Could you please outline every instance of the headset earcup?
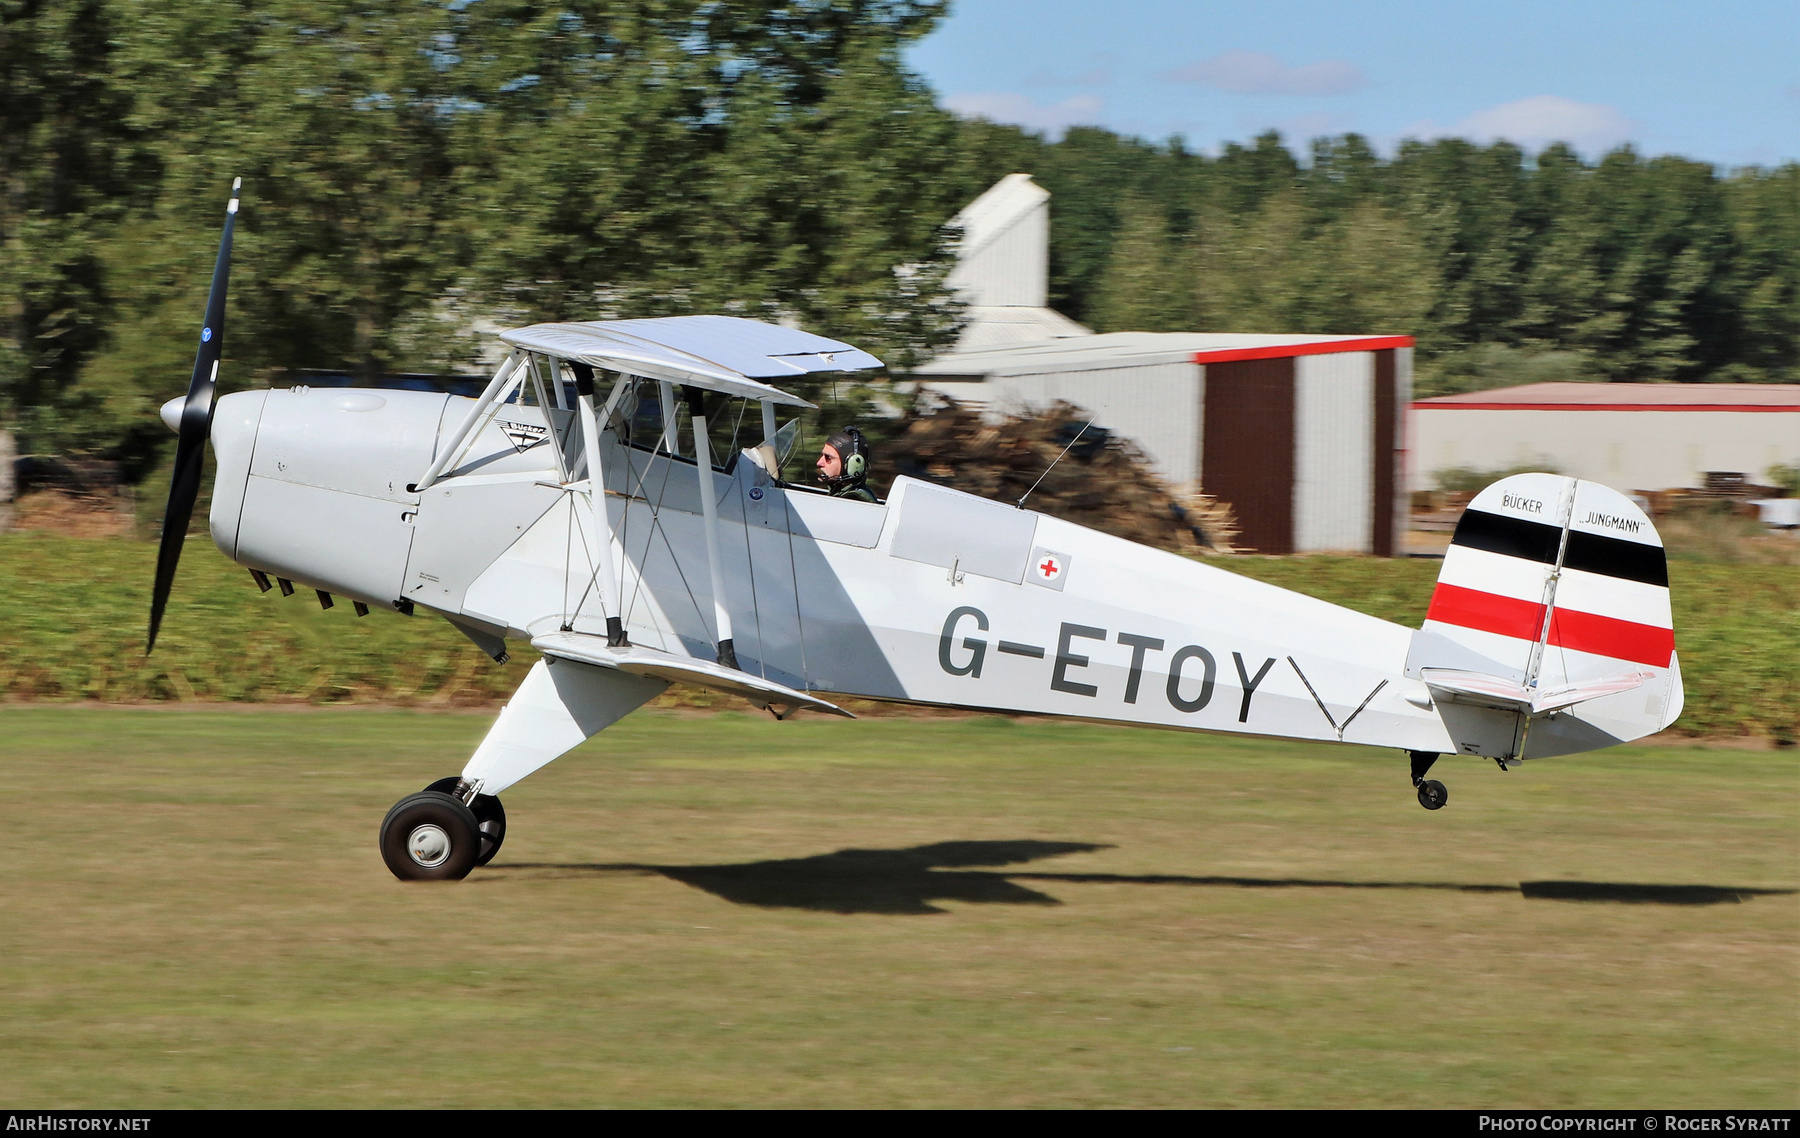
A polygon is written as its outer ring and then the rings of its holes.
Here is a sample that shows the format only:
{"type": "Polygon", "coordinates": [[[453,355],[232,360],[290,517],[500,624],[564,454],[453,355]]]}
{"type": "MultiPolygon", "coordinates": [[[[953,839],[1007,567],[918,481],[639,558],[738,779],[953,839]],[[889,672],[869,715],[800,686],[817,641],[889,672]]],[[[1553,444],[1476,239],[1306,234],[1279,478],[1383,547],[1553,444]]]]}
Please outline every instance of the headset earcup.
{"type": "Polygon", "coordinates": [[[866,469],[866,459],[864,455],[853,453],[844,461],[845,476],[854,479],[862,476],[866,469]]]}

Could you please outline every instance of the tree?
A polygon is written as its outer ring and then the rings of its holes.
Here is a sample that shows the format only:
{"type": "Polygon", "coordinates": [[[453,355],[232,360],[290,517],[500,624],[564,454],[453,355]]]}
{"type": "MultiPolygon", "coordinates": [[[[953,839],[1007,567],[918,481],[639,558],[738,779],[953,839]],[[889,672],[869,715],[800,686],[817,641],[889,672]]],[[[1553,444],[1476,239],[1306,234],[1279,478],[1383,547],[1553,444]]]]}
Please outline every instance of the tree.
{"type": "Polygon", "coordinates": [[[70,113],[9,99],[6,140],[15,189],[28,172],[55,168],[42,155],[134,154],[132,173],[45,211],[0,212],[0,235],[29,250],[4,261],[12,315],[6,395],[41,419],[65,407],[65,444],[105,448],[142,466],[165,440],[154,409],[182,385],[226,188],[234,175],[245,179],[227,344],[225,383],[264,382],[300,368],[344,368],[366,379],[402,367],[446,368],[465,363],[470,321],[634,316],[708,310],[792,320],[862,341],[904,367],[954,339],[958,308],[943,288],[950,238],[941,223],[955,208],[956,123],[899,61],[899,46],[942,12],[936,0],[847,0],[838,4],[585,0],[548,9],[522,2],[372,6],[360,0],[270,0],[258,4],[92,0],[9,19],[0,48],[11,90],[46,90],[83,110],[74,142],[37,138],[70,113]],[[93,93],[69,77],[73,58],[105,72],[93,93]],[[19,266],[52,267],[28,281],[19,266]]]}
{"type": "Polygon", "coordinates": [[[101,244],[130,196],[140,155],[124,115],[127,99],[115,73],[114,23],[108,5],[99,0],[0,0],[0,415],[25,427],[28,449],[53,450],[82,436],[78,402],[69,396],[70,384],[103,343],[113,302],[102,265],[101,244]]]}
{"type": "Polygon", "coordinates": [[[1429,250],[1406,219],[1369,200],[1356,204],[1340,217],[1314,224],[1299,191],[1290,191],[1268,198],[1260,209],[1240,220],[1216,215],[1203,221],[1198,261],[1199,310],[1202,328],[1230,332],[1399,333],[1422,326],[1440,289],[1429,250]]]}
{"type": "Polygon", "coordinates": [[[1800,382],[1800,164],[1790,162],[1773,170],[1741,170],[1726,181],[1724,188],[1738,248],[1732,289],[1736,298],[1736,322],[1731,334],[1736,357],[1719,372],[1725,378],[1800,382]]]}
{"type": "Polygon", "coordinates": [[[899,61],[898,45],[928,26],[940,4],[651,5],[648,16],[628,18],[614,6],[590,6],[523,30],[497,18],[505,9],[471,8],[457,43],[462,56],[486,61],[470,72],[471,93],[503,92],[468,121],[463,146],[473,156],[463,180],[480,213],[473,286],[489,303],[527,319],[717,311],[801,321],[821,331],[861,336],[902,364],[940,349],[954,337],[955,313],[941,287],[950,260],[943,222],[959,205],[944,191],[944,171],[954,163],[955,124],[899,61]]]}
{"type": "Polygon", "coordinates": [[[1313,141],[1304,165],[1274,131],[1207,155],[1082,126],[1054,142],[1011,126],[956,119],[904,65],[901,50],[943,15],[944,0],[430,0],[0,0],[0,415],[26,427],[29,447],[105,454],[140,472],[168,439],[154,413],[184,382],[225,192],[233,175],[246,178],[223,380],[262,383],[299,368],[343,368],[365,377],[400,368],[455,369],[470,359],[473,323],[721,311],[794,322],[868,346],[901,370],[952,342],[959,308],[944,287],[954,237],[942,223],[1005,173],[1029,172],[1052,193],[1050,301],[1068,316],[1106,328],[1409,332],[1419,337],[1421,370],[1448,384],[1555,375],[1625,379],[1790,379],[1800,370],[1800,165],[1722,175],[1704,164],[1619,150],[1590,165],[1564,145],[1529,156],[1507,143],[1408,142],[1386,159],[1355,135],[1313,141]]]}
{"type": "Polygon", "coordinates": [[[1163,209],[1142,198],[1131,198],[1122,209],[1122,221],[1106,270],[1100,281],[1091,318],[1097,331],[1181,331],[1195,328],[1200,317],[1195,307],[1194,259],[1187,243],[1171,233],[1163,209]]]}
{"type": "Polygon", "coordinates": [[[1523,291],[1527,304],[1521,325],[1536,340],[1590,352],[1610,378],[1637,380],[1698,379],[1729,363],[1734,349],[1729,337],[1734,236],[1725,212],[1725,198],[1710,166],[1665,157],[1645,162],[1627,147],[1611,152],[1570,186],[1563,205],[1546,230],[1542,248],[1523,291]]]}

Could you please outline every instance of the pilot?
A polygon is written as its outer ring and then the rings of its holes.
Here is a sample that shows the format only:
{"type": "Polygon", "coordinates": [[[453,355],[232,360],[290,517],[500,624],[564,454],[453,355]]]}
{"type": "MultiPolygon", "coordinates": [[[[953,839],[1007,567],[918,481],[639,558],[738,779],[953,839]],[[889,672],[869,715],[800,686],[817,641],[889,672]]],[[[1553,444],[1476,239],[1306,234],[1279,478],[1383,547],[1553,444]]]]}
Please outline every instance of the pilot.
{"type": "Polygon", "coordinates": [[[816,465],[818,479],[833,496],[874,503],[878,499],[865,487],[871,449],[859,428],[852,425],[832,434],[824,444],[816,465]]]}

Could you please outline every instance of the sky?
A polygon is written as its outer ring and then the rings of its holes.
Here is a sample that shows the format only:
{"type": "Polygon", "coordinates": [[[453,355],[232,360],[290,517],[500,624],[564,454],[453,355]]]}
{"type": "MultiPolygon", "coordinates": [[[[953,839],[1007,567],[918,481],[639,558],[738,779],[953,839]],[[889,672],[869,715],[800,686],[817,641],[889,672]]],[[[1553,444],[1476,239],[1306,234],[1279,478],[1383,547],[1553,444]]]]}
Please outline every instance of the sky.
{"type": "Polygon", "coordinates": [[[932,34],[909,48],[907,58],[951,109],[1059,136],[1070,125],[1092,124],[1161,142],[1180,134],[1192,149],[1209,152],[1274,127],[1301,151],[1310,137],[1358,132],[1388,154],[1402,138],[1505,138],[1533,150],[1563,140],[1591,158],[1625,141],[1650,154],[1673,153],[1729,167],[1800,160],[1800,0],[1714,0],[1710,3],[1657,0],[1337,0],[1186,0],[954,0],[951,14],[932,34]]]}

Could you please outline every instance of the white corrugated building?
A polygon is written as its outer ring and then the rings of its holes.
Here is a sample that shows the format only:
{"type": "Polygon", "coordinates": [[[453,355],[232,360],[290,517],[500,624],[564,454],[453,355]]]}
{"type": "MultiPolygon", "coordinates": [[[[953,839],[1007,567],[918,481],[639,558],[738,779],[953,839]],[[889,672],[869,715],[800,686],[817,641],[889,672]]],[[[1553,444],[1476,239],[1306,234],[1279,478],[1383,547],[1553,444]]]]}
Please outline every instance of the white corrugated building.
{"type": "Polygon", "coordinates": [[[1432,490],[1438,472],[1455,467],[1488,471],[1536,464],[1626,490],[1652,491],[1705,485],[1707,472],[1736,472],[1755,483],[1764,479],[1770,466],[1800,464],[1800,384],[1724,384],[1541,383],[1419,400],[1412,404],[1411,489],[1432,490]]]}
{"type": "Polygon", "coordinates": [[[927,387],[963,402],[1001,410],[1043,407],[1062,399],[1091,411],[1097,424],[1138,443],[1165,479],[1179,488],[1199,488],[1234,507],[1245,549],[1271,553],[1335,550],[1393,555],[1404,521],[1404,501],[1398,490],[1400,418],[1409,398],[1412,338],[1123,332],[943,356],[919,370],[927,387]]]}
{"type": "Polygon", "coordinates": [[[1041,407],[1063,399],[1093,412],[1097,424],[1136,442],[1170,483],[1181,489],[1199,488],[1234,507],[1244,548],[1262,552],[1338,550],[1393,555],[1405,522],[1400,480],[1400,419],[1410,399],[1411,337],[1125,332],[1095,335],[1047,307],[1049,195],[1023,174],[1009,175],[958,215],[964,236],[958,267],[949,278],[969,302],[969,323],[956,349],[917,370],[921,384],[963,402],[1002,410],[1041,407]]]}
{"type": "Polygon", "coordinates": [[[1024,174],[1009,174],[957,214],[950,223],[961,231],[957,265],[946,279],[967,304],[964,329],[955,348],[956,353],[1091,335],[1089,330],[1048,307],[1049,193],[1024,174]]]}

